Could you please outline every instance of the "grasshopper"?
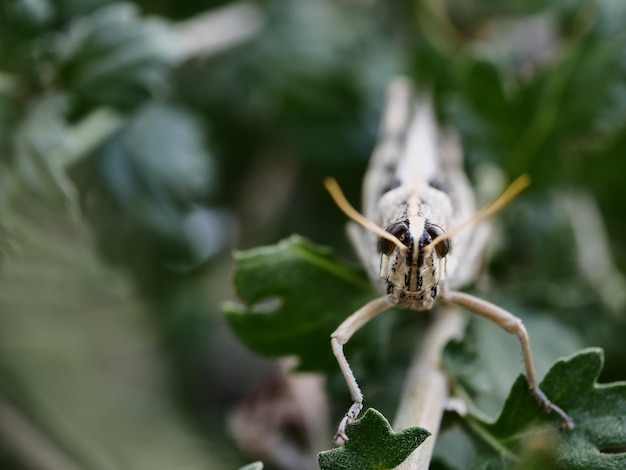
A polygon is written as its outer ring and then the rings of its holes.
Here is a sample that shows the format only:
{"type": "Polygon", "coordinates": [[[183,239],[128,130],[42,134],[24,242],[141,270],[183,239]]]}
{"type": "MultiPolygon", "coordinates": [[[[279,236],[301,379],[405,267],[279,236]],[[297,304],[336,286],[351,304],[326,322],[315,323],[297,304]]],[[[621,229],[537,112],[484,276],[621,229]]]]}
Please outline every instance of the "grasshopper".
{"type": "Polygon", "coordinates": [[[363,184],[363,215],[357,212],[344,197],[337,183],[331,179],[326,180],[326,187],[339,207],[353,222],[348,224],[348,233],[355,248],[372,281],[380,286],[383,295],[370,301],[347,318],[331,335],[331,346],[354,402],[339,424],[333,441],[339,446],[347,441],[346,426],[355,420],[363,407],[363,395],[343,351],[343,347],[358,330],[380,313],[392,307],[415,311],[428,311],[439,301],[460,306],[495,322],[506,331],[517,336],[520,342],[529,389],[542,407],[560,415],[563,429],[574,429],[574,421],[560,408],[551,402],[538,385],[527,331],[519,318],[494,304],[457,290],[475,279],[479,260],[486,247],[485,227],[475,223],[497,211],[529,184],[527,178],[519,178],[488,206],[476,212],[472,188],[463,170],[461,153],[455,135],[450,131],[442,131],[436,123],[430,101],[424,98],[417,99],[410,81],[402,77],[391,81],[378,144],[373,153],[363,184]]]}

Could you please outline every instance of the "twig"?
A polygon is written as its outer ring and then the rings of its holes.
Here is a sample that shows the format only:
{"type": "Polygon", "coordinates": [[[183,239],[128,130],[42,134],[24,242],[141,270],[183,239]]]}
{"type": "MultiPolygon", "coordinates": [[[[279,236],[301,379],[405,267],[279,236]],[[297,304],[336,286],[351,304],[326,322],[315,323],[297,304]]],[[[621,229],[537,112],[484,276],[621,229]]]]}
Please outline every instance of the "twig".
{"type": "Polygon", "coordinates": [[[394,429],[398,431],[411,426],[421,426],[431,432],[431,436],[421,445],[399,466],[394,470],[424,470],[429,467],[441,420],[449,398],[448,378],[441,368],[441,358],[444,347],[450,340],[462,337],[465,330],[466,318],[458,308],[447,306],[443,306],[437,313],[436,319],[426,332],[423,340],[416,350],[408,373],[400,403],[394,423],[394,429]]]}
{"type": "Polygon", "coordinates": [[[180,33],[185,51],[188,56],[208,56],[239,44],[254,37],[260,30],[263,24],[263,18],[260,9],[253,3],[244,1],[235,3],[218,9],[213,9],[208,12],[178,24],[178,28],[180,33]]]}

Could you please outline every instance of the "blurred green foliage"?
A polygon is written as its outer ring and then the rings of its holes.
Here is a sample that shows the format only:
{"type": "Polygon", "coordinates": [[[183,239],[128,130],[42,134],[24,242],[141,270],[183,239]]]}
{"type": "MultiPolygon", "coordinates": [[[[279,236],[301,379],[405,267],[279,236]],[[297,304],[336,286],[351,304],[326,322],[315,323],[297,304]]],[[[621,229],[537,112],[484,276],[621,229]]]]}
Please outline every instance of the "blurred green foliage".
{"type": "MultiPolygon", "coordinates": [[[[271,243],[296,232],[352,256],[344,236],[344,219],[321,188],[322,177],[333,174],[354,202],[375,137],[386,80],[400,71],[434,92],[440,119],[460,129],[470,176],[480,185],[489,163],[509,177],[529,172],[534,185],[497,217],[501,229],[493,244],[486,291],[491,300],[525,314],[528,325],[545,315],[552,326],[548,340],[563,330],[561,347],[541,348],[542,373],[557,356],[587,345],[604,347],[607,356],[602,381],[623,380],[625,309],[626,226],[623,212],[626,135],[625,41],[626,5],[617,0],[503,1],[300,2],[285,0],[253,3],[260,25],[254,36],[215,52],[191,54],[183,22],[230,2],[70,0],[4,0],[0,5],[0,405],[19,416],[0,428],[0,467],[33,468],[26,456],[48,456],[48,468],[175,468],[235,468],[257,458],[240,455],[225,431],[226,413],[272,365],[249,354],[231,337],[219,313],[219,303],[232,295],[229,286],[230,250],[271,243]],[[25,453],[15,439],[23,421],[32,429],[25,453]]],[[[367,351],[379,361],[363,361],[364,389],[379,409],[392,409],[420,320],[397,314],[392,344],[383,344],[390,327],[362,338],[377,345],[367,351]]],[[[513,344],[510,360],[484,372],[487,386],[506,392],[518,370],[509,369],[518,357],[513,344]]],[[[346,396],[339,379],[329,376],[331,397],[346,396]]]]}

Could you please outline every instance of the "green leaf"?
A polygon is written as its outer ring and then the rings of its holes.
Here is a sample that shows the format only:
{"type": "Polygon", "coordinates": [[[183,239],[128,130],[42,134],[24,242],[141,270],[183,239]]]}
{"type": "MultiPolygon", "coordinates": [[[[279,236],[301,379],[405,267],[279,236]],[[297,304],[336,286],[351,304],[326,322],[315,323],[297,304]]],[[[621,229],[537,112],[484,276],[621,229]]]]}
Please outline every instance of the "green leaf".
{"type": "Polygon", "coordinates": [[[347,427],[346,432],[350,440],[342,447],[322,452],[318,456],[318,460],[321,470],[382,470],[394,468],[405,460],[430,434],[427,430],[417,427],[408,428],[395,434],[386,418],[379,412],[371,408],[362,417],[347,427]]]}
{"type": "MultiPolygon", "coordinates": [[[[144,254],[156,253],[169,263],[194,264],[203,261],[202,254],[192,250],[193,241],[185,224],[185,217],[192,212],[194,202],[205,196],[216,180],[212,156],[205,149],[200,123],[187,109],[169,103],[150,102],[139,109],[116,136],[108,141],[94,158],[84,164],[79,186],[91,202],[86,212],[96,229],[101,248],[113,262],[129,265],[145,262],[144,254]],[[128,253],[128,241],[137,237],[143,238],[142,249],[128,253]]],[[[209,233],[214,239],[219,241],[219,234],[209,233]]]]}
{"type": "Polygon", "coordinates": [[[15,198],[34,198],[54,209],[75,209],[78,205],[76,190],[72,181],[68,176],[68,171],[73,164],[90,154],[97,148],[119,128],[123,119],[111,110],[101,108],[91,113],[73,126],[66,121],[66,97],[59,94],[49,94],[32,101],[31,107],[16,127],[12,137],[10,158],[0,164],[0,204],[9,202],[15,198]]]}
{"type": "Polygon", "coordinates": [[[276,357],[295,355],[300,359],[299,370],[317,370],[336,365],[330,349],[330,335],[343,319],[360,307],[374,295],[363,271],[345,265],[332,255],[329,250],[316,246],[299,236],[293,236],[275,245],[235,253],[236,266],[233,278],[234,288],[243,305],[228,303],[223,307],[231,326],[243,342],[259,353],[276,357]]]}
{"type": "MultiPolygon", "coordinates": [[[[443,358],[446,369],[454,378],[458,386],[462,386],[471,397],[475,406],[488,416],[495,417],[501,409],[503,403],[509,394],[511,384],[515,381],[521,370],[519,341],[515,336],[506,333],[495,323],[472,315],[464,340],[450,342],[446,347],[443,358]]],[[[537,376],[543,377],[557,359],[568,356],[583,347],[584,343],[576,331],[551,317],[548,312],[524,312],[518,304],[506,303],[503,298],[498,304],[508,308],[522,319],[530,337],[537,376]]]]}
{"type": "MultiPolygon", "coordinates": [[[[170,103],[153,101],[141,108],[133,117],[123,131],[119,139],[124,151],[127,162],[127,167],[142,188],[154,198],[159,198],[161,193],[165,193],[178,200],[190,199],[190,195],[202,193],[212,182],[210,178],[214,172],[211,156],[207,153],[204,143],[203,132],[199,121],[191,112],[184,108],[170,103]]],[[[109,183],[115,187],[120,198],[129,197],[124,192],[124,183],[115,180],[115,171],[120,167],[109,166],[105,160],[103,164],[108,172],[109,183]]],[[[107,159],[111,155],[104,155],[103,160],[107,159]]]]}
{"type": "Polygon", "coordinates": [[[161,470],[177,468],[192,470],[228,468],[219,441],[224,433],[199,435],[172,399],[168,363],[163,357],[162,338],[148,325],[154,312],[138,296],[130,278],[103,265],[93,248],[86,226],[62,214],[31,204],[26,210],[12,216],[14,232],[19,238],[20,248],[0,263],[0,403],[3,411],[3,422],[10,423],[3,427],[2,448],[12,442],[24,442],[24,456],[43,451],[47,463],[57,468],[70,469],[130,468],[140,470],[161,470]],[[57,464],[56,453],[76,465],[57,464]],[[17,410],[25,423],[12,416],[11,409],[17,410]],[[210,449],[206,446],[207,439],[214,443],[210,449]]]}
{"type": "Polygon", "coordinates": [[[175,33],[167,22],[153,18],[142,18],[134,5],[127,3],[118,3],[99,8],[90,14],[78,18],[71,26],[68,32],[60,37],[57,48],[61,79],[72,92],[77,100],[77,106],[111,105],[129,108],[152,96],[156,91],[162,91],[169,86],[167,74],[170,68],[182,58],[182,52],[175,33]]]}
{"type": "Polygon", "coordinates": [[[601,349],[589,348],[558,362],[552,367],[541,384],[541,388],[551,400],[566,411],[573,419],[576,426],[572,432],[559,430],[560,419],[557,415],[545,413],[529,392],[525,377],[521,375],[515,383],[500,415],[495,422],[490,423],[476,416],[468,416],[468,426],[478,449],[478,468],[507,468],[529,449],[536,448],[538,444],[550,448],[556,467],[571,470],[581,469],[590,470],[626,469],[626,381],[603,385],[596,382],[603,365],[603,355],[601,349]]]}
{"type": "Polygon", "coordinates": [[[66,100],[63,95],[51,94],[34,101],[25,118],[21,121],[16,130],[13,143],[13,164],[8,168],[13,174],[14,181],[9,183],[3,190],[2,196],[8,200],[20,193],[26,193],[43,201],[49,206],[58,209],[77,206],[76,190],[66,174],[66,155],[72,154],[72,130],[65,118],[66,100]]]}

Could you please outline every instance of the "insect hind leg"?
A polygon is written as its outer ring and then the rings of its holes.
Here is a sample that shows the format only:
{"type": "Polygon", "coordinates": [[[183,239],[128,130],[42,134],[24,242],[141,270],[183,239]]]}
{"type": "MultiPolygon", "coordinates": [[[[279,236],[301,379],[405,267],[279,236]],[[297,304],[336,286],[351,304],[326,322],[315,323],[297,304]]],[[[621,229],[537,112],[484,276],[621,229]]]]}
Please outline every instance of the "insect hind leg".
{"type": "Polygon", "coordinates": [[[562,418],[562,428],[569,430],[574,429],[574,423],[570,416],[559,407],[550,401],[543,391],[539,387],[536,377],[528,334],[521,320],[509,312],[496,305],[468,294],[456,291],[448,291],[443,294],[442,299],[447,302],[455,304],[466,308],[477,314],[489,319],[497,324],[506,331],[517,336],[521,346],[526,375],[530,391],[542,407],[547,411],[554,411],[562,418]]]}

